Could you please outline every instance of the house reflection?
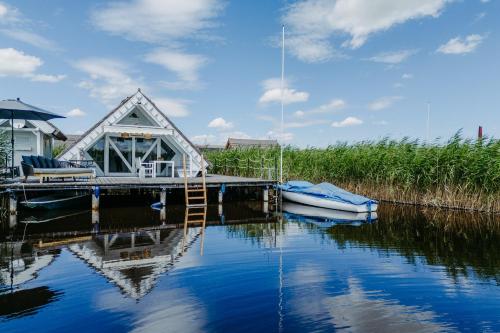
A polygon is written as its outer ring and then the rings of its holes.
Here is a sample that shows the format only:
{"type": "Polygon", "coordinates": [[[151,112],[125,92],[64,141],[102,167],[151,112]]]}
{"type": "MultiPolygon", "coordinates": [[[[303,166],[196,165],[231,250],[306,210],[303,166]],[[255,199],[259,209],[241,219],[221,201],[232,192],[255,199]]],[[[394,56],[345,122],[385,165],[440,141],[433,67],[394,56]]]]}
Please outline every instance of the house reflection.
{"type": "Polygon", "coordinates": [[[39,271],[48,266],[52,263],[60,252],[60,250],[42,251],[35,251],[29,243],[17,242],[5,242],[0,244],[0,288],[14,288],[34,279],[38,276],[39,271]]]}
{"type": "Polygon", "coordinates": [[[144,229],[131,232],[94,235],[91,240],[83,243],[74,244],[69,246],[70,251],[86,262],[94,269],[119,288],[127,296],[137,300],[143,297],[153,289],[159,277],[174,267],[184,254],[204,233],[202,228],[188,228],[185,223],[185,229],[180,229],[166,226],[155,229],[144,229]]]}

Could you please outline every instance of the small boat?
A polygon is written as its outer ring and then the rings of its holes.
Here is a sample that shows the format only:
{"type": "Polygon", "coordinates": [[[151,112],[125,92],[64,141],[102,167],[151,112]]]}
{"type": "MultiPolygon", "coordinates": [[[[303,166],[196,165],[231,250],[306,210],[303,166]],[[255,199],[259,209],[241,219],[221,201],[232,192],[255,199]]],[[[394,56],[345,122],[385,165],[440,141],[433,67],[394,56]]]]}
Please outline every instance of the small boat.
{"type": "Polygon", "coordinates": [[[91,198],[89,194],[77,194],[73,192],[68,193],[62,192],[38,197],[27,200],[21,201],[20,204],[25,207],[31,209],[43,209],[47,210],[52,209],[68,208],[75,207],[79,207],[91,198]]]}
{"type": "Polygon", "coordinates": [[[282,192],[283,198],[287,200],[311,206],[330,209],[359,213],[366,212],[375,212],[379,206],[377,201],[360,195],[354,194],[329,183],[321,183],[316,185],[306,181],[291,181],[279,186],[282,192]]]}

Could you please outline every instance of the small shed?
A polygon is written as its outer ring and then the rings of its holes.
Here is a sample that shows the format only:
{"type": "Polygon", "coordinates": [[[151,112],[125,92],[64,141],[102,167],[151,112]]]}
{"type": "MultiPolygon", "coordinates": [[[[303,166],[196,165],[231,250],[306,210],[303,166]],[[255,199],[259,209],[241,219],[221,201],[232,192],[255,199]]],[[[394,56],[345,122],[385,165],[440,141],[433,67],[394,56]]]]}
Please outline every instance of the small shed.
{"type": "Polygon", "coordinates": [[[227,142],[224,149],[250,148],[273,148],[279,146],[278,140],[272,139],[248,139],[232,138],[228,138],[227,142]]]}
{"type": "MultiPolygon", "coordinates": [[[[35,120],[22,120],[14,119],[14,141],[15,139],[14,165],[19,167],[23,155],[39,155],[51,158],[55,140],[65,141],[67,138],[55,125],[47,121],[35,120]]],[[[11,120],[0,120],[0,132],[8,133],[8,137],[10,140],[11,132],[11,120]]],[[[0,156],[0,158],[5,159],[5,156],[0,156]]]]}

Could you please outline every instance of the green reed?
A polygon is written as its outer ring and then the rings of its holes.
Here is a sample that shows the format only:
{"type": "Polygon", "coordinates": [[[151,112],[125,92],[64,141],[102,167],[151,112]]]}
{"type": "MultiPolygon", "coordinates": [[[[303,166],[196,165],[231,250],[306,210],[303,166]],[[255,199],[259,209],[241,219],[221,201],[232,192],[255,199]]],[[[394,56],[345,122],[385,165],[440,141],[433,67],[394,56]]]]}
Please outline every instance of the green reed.
{"type": "MultiPolygon", "coordinates": [[[[285,180],[298,179],[319,182],[325,181],[342,184],[349,183],[365,183],[396,186],[400,188],[422,191],[432,189],[453,187],[470,193],[477,192],[488,194],[500,194],[500,139],[486,138],[475,140],[465,139],[458,133],[445,143],[424,143],[406,138],[399,140],[384,139],[377,141],[364,141],[352,144],[340,143],[323,148],[310,148],[300,149],[289,146],[284,149],[283,170],[285,180]]],[[[259,176],[276,178],[279,158],[279,148],[267,149],[250,148],[246,149],[227,150],[205,153],[212,164],[212,172],[246,176],[259,176]],[[263,166],[268,169],[264,172],[258,169],[263,166]]]]}

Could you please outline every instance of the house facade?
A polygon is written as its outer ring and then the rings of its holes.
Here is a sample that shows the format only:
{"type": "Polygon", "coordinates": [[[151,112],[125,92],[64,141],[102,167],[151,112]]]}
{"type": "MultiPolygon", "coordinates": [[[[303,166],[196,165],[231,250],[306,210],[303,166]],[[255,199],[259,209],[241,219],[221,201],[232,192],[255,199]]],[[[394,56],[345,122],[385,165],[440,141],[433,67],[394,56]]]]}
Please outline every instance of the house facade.
{"type": "Polygon", "coordinates": [[[97,176],[136,176],[144,163],[157,163],[157,176],[165,176],[173,174],[175,176],[183,176],[183,158],[186,157],[186,170],[189,176],[196,176],[201,170],[201,166],[206,164],[201,164],[202,154],[182,133],[154,103],[139,89],[135,94],[125,99],[114,109],[85,133],[75,142],[66,148],[58,157],[63,160],[88,160],[93,161],[97,176]]]}
{"type": "MultiPolygon", "coordinates": [[[[52,152],[54,144],[54,140],[58,140],[62,141],[66,140],[66,136],[55,126],[50,122],[35,120],[18,120],[14,119],[14,138],[15,142],[14,149],[14,165],[19,167],[23,155],[40,155],[48,158],[52,158],[52,152]]],[[[0,129],[10,140],[11,134],[11,120],[0,120],[0,129]]],[[[7,156],[0,156],[4,160],[7,156]]]]}

